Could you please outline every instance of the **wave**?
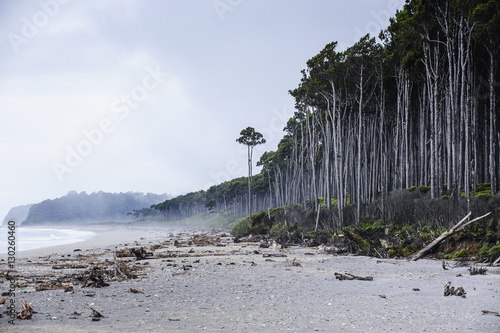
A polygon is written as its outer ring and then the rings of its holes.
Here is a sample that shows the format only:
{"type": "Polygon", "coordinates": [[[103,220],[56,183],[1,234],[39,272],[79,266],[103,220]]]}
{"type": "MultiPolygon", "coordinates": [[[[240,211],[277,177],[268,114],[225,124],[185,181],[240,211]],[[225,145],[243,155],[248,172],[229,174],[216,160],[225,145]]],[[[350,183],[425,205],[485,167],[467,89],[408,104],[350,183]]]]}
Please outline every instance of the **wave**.
{"type": "MultiPolygon", "coordinates": [[[[16,252],[30,250],[68,244],[76,243],[88,240],[96,236],[96,232],[71,229],[36,228],[24,227],[26,228],[17,228],[15,231],[15,240],[16,252]]],[[[6,228],[0,228],[0,254],[4,254],[8,252],[8,243],[7,243],[9,230],[6,228]]]]}

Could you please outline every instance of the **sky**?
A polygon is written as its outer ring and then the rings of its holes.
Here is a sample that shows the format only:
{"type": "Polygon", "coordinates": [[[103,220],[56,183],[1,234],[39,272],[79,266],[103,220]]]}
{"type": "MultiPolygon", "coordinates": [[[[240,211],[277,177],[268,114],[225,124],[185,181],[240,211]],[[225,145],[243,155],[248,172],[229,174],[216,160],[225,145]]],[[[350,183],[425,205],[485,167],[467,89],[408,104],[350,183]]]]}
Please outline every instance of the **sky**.
{"type": "Polygon", "coordinates": [[[306,62],[332,41],[338,41],[339,50],[346,49],[368,33],[375,36],[388,25],[388,20],[404,5],[404,0],[194,0],[190,1],[158,0],[0,0],[0,194],[0,219],[4,217],[12,207],[60,197],[71,191],[139,192],[168,193],[174,196],[200,190],[231,179],[247,175],[246,148],[236,142],[241,130],[249,126],[262,133],[268,142],[254,149],[254,165],[263,152],[276,150],[286,122],[294,114],[294,101],[287,91],[297,87],[306,62]]]}

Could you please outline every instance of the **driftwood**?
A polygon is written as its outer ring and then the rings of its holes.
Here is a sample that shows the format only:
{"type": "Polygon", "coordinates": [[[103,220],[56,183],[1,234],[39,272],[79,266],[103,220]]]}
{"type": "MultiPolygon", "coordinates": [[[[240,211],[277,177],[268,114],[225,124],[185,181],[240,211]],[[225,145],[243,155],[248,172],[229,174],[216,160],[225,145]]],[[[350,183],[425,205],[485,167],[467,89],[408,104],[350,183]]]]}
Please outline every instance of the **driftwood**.
{"type": "Polygon", "coordinates": [[[287,257],[287,255],[282,253],[267,253],[263,254],[264,259],[265,258],[274,257],[287,257]]]}
{"type": "Polygon", "coordinates": [[[373,281],[373,277],[369,276],[364,277],[358,276],[348,273],[343,274],[335,272],[334,274],[337,280],[360,280],[369,281],[373,281]]]}
{"type": "Polygon", "coordinates": [[[89,265],[81,264],[59,264],[61,265],[56,265],[52,266],[52,269],[56,270],[67,269],[84,269],[88,268],[89,265]]]}
{"type": "Polygon", "coordinates": [[[16,318],[21,319],[31,319],[33,313],[36,313],[32,307],[26,302],[22,299],[20,299],[20,301],[22,304],[22,310],[16,316],[16,318]]]}
{"type": "Polygon", "coordinates": [[[451,282],[447,282],[447,283],[444,288],[444,296],[448,296],[452,295],[457,296],[461,296],[462,298],[466,298],[466,293],[463,287],[459,287],[455,288],[456,287],[451,286],[451,282]]]}
{"type": "Polygon", "coordinates": [[[82,288],[89,287],[94,287],[99,288],[109,286],[109,283],[105,282],[104,280],[104,276],[105,274],[101,268],[97,266],[93,266],[92,269],[86,272],[78,279],[82,281],[82,288]]]}
{"type": "Polygon", "coordinates": [[[64,289],[65,292],[68,292],[73,291],[73,286],[67,284],[57,283],[38,283],[40,284],[35,284],[35,291],[39,291],[52,290],[64,289]]]}
{"type": "Polygon", "coordinates": [[[415,261],[419,259],[424,256],[440,243],[453,234],[462,230],[466,227],[474,222],[479,220],[491,214],[490,212],[482,216],[476,218],[467,222],[464,222],[470,217],[471,213],[470,211],[466,216],[450,229],[442,234],[432,242],[412,257],[410,260],[415,261]]]}
{"type": "Polygon", "coordinates": [[[494,311],[482,310],[483,315],[486,314],[490,314],[500,317],[500,311],[494,311]]]}
{"type": "Polygon", "coordinates": [[[500,263],[500,257],[498,257],[493,263],[492,265],[496,265],[496,264],[500,263]]]}
{"type": "Polygon", "coordinates": [[[145,251],[143,247],[137,248],[139,249],[133,248],[130,252],[136,256],[136,260],[140,260],[149,259],[151,259],[147,256],[152,257],[154,253],[145,251]]]}
{"type": "Polygon", "coordinates": [[[485,275],[487,271],[487,268],[483,267],[478,267],[480,268],[474,267],[469,267],[470,276],[471,275],[485,275]]]}
{"type": "Polygon", "coordinates": [[[92,313],[90,317],[92,318],[92,321],[98,321],[102,318],[104,318],[104,316],[98,311],[89,306],[89,307],[92,311],[92,313]]]}
{"type": "Polygon", "coordinates": [[[144,292],[140,290],[134,288],[130,288],[129,291],[132,293],[140,293],[144,294],[144,292]]]}

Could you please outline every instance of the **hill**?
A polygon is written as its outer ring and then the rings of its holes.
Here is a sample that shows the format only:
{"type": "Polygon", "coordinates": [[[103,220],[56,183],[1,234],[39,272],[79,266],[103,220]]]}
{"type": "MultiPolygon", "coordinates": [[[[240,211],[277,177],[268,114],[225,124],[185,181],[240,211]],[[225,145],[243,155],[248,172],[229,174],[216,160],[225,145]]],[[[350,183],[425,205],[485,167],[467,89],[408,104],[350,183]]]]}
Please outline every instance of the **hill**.
{"type": "MultiPolygon", "coordinates": [[[[60,198],[45,200],[39,203],[31,205],[27,214],[24,220],[18,223],[24,226],[47,225],[68,225],[85,224],[99,222],[122,222],[131,221],[133,212],[163,201],[170,197],[166,193],[161,195],[150,193],[145,194],[137,192],[115,193],[97,192],[89,194],[84,192],[78,193],[73,191],[60,198]]],[[[16,206],[16,211],[20,210],[16,206]]]]}

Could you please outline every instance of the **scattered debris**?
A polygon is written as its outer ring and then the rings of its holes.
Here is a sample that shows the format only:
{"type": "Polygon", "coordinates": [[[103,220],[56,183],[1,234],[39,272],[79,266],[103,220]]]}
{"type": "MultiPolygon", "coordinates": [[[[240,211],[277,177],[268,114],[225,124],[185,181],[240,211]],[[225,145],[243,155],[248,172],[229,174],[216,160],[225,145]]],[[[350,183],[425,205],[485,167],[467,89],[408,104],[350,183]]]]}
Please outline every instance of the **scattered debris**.
{"type": "Polygon", "coordinates": [[[413,288],[412,291],[420,291],[420,289],[418,288],[413,288]]]}
{"type": "Polygon", "coordinates": [[[341,280],[360,280],[369,281],[373,281],[373,277],[369,276],[364,277],[358,276],[348,273],[343,274],[335,272],[334,274],[335,274],[336,279],[341,280]]]}
{"type": "Polygon", "coordinates": [[[20,301],[22,304],[22,310],[16,316],[16,318],[21,319],[31,319],[32,315],[37,312],[31,307],[31,305],[26,302],[22,299],[20,299],[20,301]]]}
{"type": "Polygon", "coordinates": [[[148,252],[142,247],[139,248],[133,248],[131,249],[131,253],[135,255],[137,260],[151,259],[150,257],[154,256],[152,252],[148,252]]]}
{"type": "Polygon", "coordinates": [[[463,287],[460,286],[456,288],[452,286],[451,287],[451,282],[447,282],[447,283],[444,288],[444,296],[448,296],[452,295],[457,296],[461,296],[462,298],[466,298],[466,293],[463,287]]]}
{"type": "Polygon", "coordinates": [[[132,293],[140,293],[144,294],[144,292],[140,290],[134,288],[130,288],[129,291],[132,293]]]}
{"type": "Polygon", "coordinates": [[[378,294],[372,294],[372,296],[380,296],[378,297],[386,299],[387,298],[386,295],[381,294],[377,295],[378,294]]]}
{"type": "Polygon", "coordinates": [[[93,266],[90,270],[86,271],[83,275],[78,278],[78,280],[82,281],[82,288],[89,287],[94,287],[99,288],[109,286],[109,283],[105,282],[104,280],[105,272],[98,266],[93,266]]]}

